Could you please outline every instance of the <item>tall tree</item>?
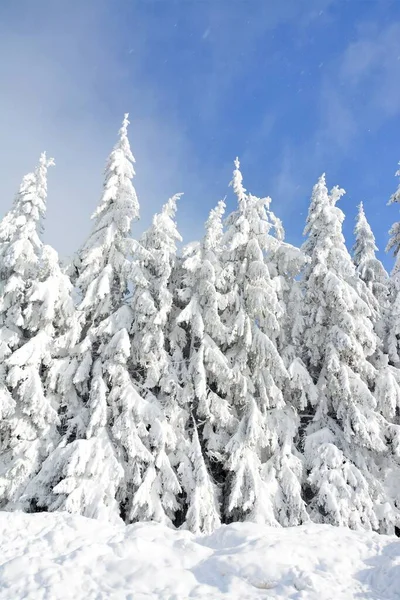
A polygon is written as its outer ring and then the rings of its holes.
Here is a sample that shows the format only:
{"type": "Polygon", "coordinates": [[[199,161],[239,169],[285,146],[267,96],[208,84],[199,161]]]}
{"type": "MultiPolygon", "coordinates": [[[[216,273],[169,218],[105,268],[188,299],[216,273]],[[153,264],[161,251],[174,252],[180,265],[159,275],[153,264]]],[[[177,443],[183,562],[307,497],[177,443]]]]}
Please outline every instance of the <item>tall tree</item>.
{"type": "Polygon", "coordinates": [[[388,275],[382,263],[376,256],[377,248],[374,235],[365,214],[363,203],[361,201],[359,208],[354,232],[355,236],[355,243],[353,247],[353,258],[356,269],[361,278],[372,292],[379,303],[384,303],[388,294],[388,275]]]}
{"type": "MultiPolygon", "coordinates": [[[[223,231],[222,219],[226,204],[221,200],[216,208],[212,210],[206,223],[206,232],[202,242],[190,244],[183,252],[182,278],[180,296],[183,306],[177,317],[177,325],[182,327],[184,334],[176,339],[180,344],[179,360],[185,362],[185,368],[181,370],[181,375],[185,405],[194,418],[193,448],[192,452],[197,464],[196,471],[201,477],[197,484],[203,486],[207,476],[210,482],[207,486],[208,491],[206,497],[191,484],[187,490],[189,507],[188,514],[189,521],[191,512],[208,514],[210,520],[208,525],[219,523],[218,494],[218,489],[210,483],[214,477],[221,484],[225,478],[224,459],[225,447],[237,423],[230,406],[229,397],[229,390],[233,375],[229,362],[222,349],[228,338],[228,331],[220,317],[226,300],[221,292],[221,279],[222,269],[220,260],[223,231]],[[204,507],[198,504],[212,496],[213,500],[204,507]],[[199,452],[205,453],[202,459],[199,452]],[[197,465],[201,459],[201,466],[197,465]]],[[[203,521],[199,516],[191,525],[196,528],[197,520],[203,521]]]]}
{"type": "Polygon", "coordinates": [[[180,386],[176,372],[168,350],[168,337],[167,332],[173,297],[170,287],[171,274],[176,260],[177,242],[181,240],[175,221],[176,204],[181,194],[176,194],[164,205],[161,212],[155,215],[149,229],[143,235],[134,261],[134,287],[130,304],[133,316],[130,332],[131,342],[131,371],[136,385],[150,409],[146,425],[144,443],[153,458],[141,466],[141,482],[136,484],[136,489],[128,501],[130,520],[144,520],[155,519],[162,522],[171,523],[180,507],[178,499],[181,489],[175,468],[177,464],[172,457],[177,454],[177,446],[180,436],[177,426],[179,419],[179,400],[180,386]]]}
{"type": "MultiPolygon", "coordinates": [[[[392,272],[392,277],[396,277],[399,273],[400,269],[400,222],[394,223],[389,232],[390,236],[391,236],[387,246],[386,251],[388,252],[392,250],[394,254],[395,258],[395,265],[392,272]]],[[[391,196],[389,200],[388,205],[395,203],[400,203],[400,183],[397,189],[391,196]]],[[[400,169],[395,172],[396,177],[400,177],[400,169]]]]}
{"type": "Polygon", "coordinates": [[[280,332],[281,306],[268,264],[268,257],[274,254],[281,241],[270,234],[273,224],[269,210],[269,198],[260,199],[247,193],[243,185],[238,161],[236,159],[232,185],[238,200],[238,209],[228,217],[224,243],[226,250],[223,254],[225,285],[231,292],[229,301],[222,315],[223,321],[231,333],[225,351],[234,375],[230,396],[239,424],[226,447],[226,468],[229,472],[226,484],[226,516],[237,520],[248,519],[272,524],[293,525],[308,520],[301,494],[301,462],[294,451],[293,442],[297,427],[297,416],[292,407],[286,404],[282,391],[290,378],[277,349],[280,332]]]}
{"type": "Polygon", "coordinates": [[[59,336],[59,349],[66,345],[68,337],[74,334],[74,308],[72,303],[70,282],[60,270],[57,254],[53,249],[43,244],[40,238],[42,223],[46,208],[47,186],[47,168],[54,163],[43,153],[36,171],[24,177],[12,209],[4,218],[0,225],[0,258],[1,280],[0,287],[1,385],[2,402],[0,428],[0,506],[12,507],[16,505],[30,481],[39,469],[42,462],[58,442],[58,404],[48,389],[49,372],[56,352],[53,338],[59,336]]]}
{"type": "Polygon", "coordinates": [[[277,348],[289,375],[289,379],[283,390],[283,394],[286,404],[294,409],[298,416],[296,440],[296,445],[301,447],[301,437],[303,429],[309,418],[309,407],[315,400],[316,390],[307,368],[303,360],[301,343],[304,327],[304,320],[302,312],[303,294],[300,277],[307,263],[307,257],[301,250],[285,242],[284,237],[285,233],[282,222],[269,210],[269,217],[274,226],[274,233],[277,240],[268,257],[268,267],[276,289],[280,308],[279,326],[280,331],[277,342],[277,348]]]}
{"type": "MultiPolygon", "coordinates": [[[[395,264],[391,273],[390,286],[390,298],[389,313],[387,321],[388,331],[388,338],[387,347],[391,363],[396,367],[400,367],[400,251],[400,222],[394,223],[389,232],[390,238],[386,248],[387,252],[392,251],[395,258],[395,264]]],[[[396,191],[390,198],[388,204],[400,203],[400,183],[396,191]]],[[[396,172],[396,176],[400,176],[400,169],[396,172]]]]}
{"type": "Polygon", "coordinates": [[[345,191],[336,187],[328,194],[324,174],[314,188],[305,231],[308,237],[304,245],[305,252],[309,254],[310,262],[306,268],[303,282],[304,292],[304,347],[307,366],[317,388],[317,399],[313,421],[309,426],[305,440],[305,455],[308,467],[309,505],[312,520],[351,527],[389,531],[393,528],[394,512],[382,510],[388,499],[379,480],[379,462],[387,450],[385,439],[386,422],[377,409],[377,403],[372,393],[376,372],[368,358],[375,352],[377,341],[372,325],[370,308],[360,295],[360,280],[347,250],[342,232],[343,212],[335,205],[345,191]]]}
{"type": "Polygon", "coordinates": [[[362,280],[366,285],[368,293],[364,295],[364,299],[369,305],[374,324],[375,330],[380,341],[380,350],[386,349],[389,293],[389,277],[383,265],[376,256],[377,248],[374,235],[365,215],[362,201],[359,206],[355,229],[355,243],[353,247],[353,259],[357,272],[362,280]]]}
{"type": "MultiPolygon", "coordinates": [[[[79,419],[67,409],[63,425],[64,435],[61,443],[45,462],[34,483],[38,492],[36,500],[38,506],[52,510],[62,509],[92,517],[105,518],[112,521],[120,521],[120,504],[124,497],[125,482],[130,476],[125,459],[125,443],[135,447],[135,432],[125,430],[136,422],[131,414],[142,409],[142,400],[132,385],[127,368],[127,360],[130,354],[128,330],[132,321],[132,312],[125,303],[130,281],[131,257],[136,247],[130,235],[131,223],[139,218],[139,207],[136,193],[132,184],[134,158],[131,152],[127,134],[129,115],[125,115],[117,142],[107,161],[102,199],[93,216],[94,226],[75,263],[77,269],[75,284],[80,297],[79,314],[81,333],[79,343],[71,350],[71,362],[68,374],[75,389],[74,408],[81,413],[79,419]]],[[[57,381],[68,398],[74,390],[62,388],[69,383],[60,376],[57,381]]],[[[137,443],[136,450],[145,452],[137,443]]]]}
{"type": "Polygon", "coordinates": [[[116,311],[121,305],[121,300],[127,292],[130,263],[128,259],[136,247],[130,235],[131,223],[139,219],[139,205],[136,192],[132,183],[135,172],[133,166],[135,161],[130,148],[127,131],[129,123],[128,116],[126,113],[119,134],[119,139],[108,159],[106,166],[102,198],[92,217],[95,226],[79,254],[77,286],[82,298],[79,308],[86,327],[96,324],[116,311]]]}

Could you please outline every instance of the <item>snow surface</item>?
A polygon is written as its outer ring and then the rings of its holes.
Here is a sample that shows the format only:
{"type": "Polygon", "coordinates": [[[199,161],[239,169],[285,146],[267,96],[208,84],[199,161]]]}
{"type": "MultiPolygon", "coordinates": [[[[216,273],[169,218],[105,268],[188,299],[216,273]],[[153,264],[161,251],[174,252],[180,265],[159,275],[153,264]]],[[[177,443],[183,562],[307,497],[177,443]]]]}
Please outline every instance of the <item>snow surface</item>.
{"type": "Polygon", "coordinates": [[[140,523],[124,527],[63,513],[41,513],[32,515],[0,512],[0,600],[114,599],[135,600],[149,599],[176,600],[206,598],[210,600],[229,599],[245,600],[279,598],[302,600],[340,600],[353,598],[375,600],[390,600],[400,598],[400,543],[397,538],[314,524],[293,528],[278,529],[249,523],[237,523],[221,527],[210,536],[195,536],[187,531],[177,531],[156,523],[140,523]]]}

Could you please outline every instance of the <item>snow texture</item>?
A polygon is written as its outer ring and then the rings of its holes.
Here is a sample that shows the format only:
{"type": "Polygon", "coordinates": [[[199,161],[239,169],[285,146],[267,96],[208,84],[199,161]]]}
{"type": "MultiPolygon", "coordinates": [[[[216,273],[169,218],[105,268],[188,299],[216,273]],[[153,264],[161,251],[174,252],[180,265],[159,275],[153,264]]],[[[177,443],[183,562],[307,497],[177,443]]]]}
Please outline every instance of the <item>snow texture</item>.
{"type": "Polygon", "coordinates": [[[209,536],[197,536],[185,530],[174,530],[162,524],[140,523],[128,526],[115,526],[82,517],[64,513],[27,515],[1,512],[0,520],[0,600],[80,600],[148,600],[220,599],[239,600],[273,599],[320,600],[347,600],[358,598],[373,600],[394,600],[399,598],[400,580],[400,543],[396,538],[324,525],[309,524],[294,528],[278,529],[251,523],[236,523],[221,527],[209,536]]]}

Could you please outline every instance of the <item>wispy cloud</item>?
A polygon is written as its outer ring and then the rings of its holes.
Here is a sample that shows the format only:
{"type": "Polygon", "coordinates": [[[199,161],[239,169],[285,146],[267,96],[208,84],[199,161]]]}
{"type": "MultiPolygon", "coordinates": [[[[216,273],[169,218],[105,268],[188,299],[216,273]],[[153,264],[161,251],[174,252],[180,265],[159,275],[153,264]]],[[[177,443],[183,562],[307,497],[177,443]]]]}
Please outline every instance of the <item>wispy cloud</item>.
{"type": "Polygon", "coordinates": [[[350,149],[353,142],[367,131],[376,130],[388,119],[400,114],[400,22],[394,22],[379,28],[375,23],[367,22],[359,26],[356,39],[347,45],[343,53],[328,69],[322,85],[320,102],[321,112],[321,133],[330,141],[334,142],[343,150],[350,149]]]}
{"type": "Polygon", "coordinates": [[[9,208],[22,175],[34,167],[42,149],[56,158],[56,167],[49,172],[49,192],[45,239],[63,255],[70,253],[81,244],[91,225],[89,218],[99,199],[105,160],[114,143],[123,113],[131,112],[130,140],[137,162],[135,183],[140,197],[142,218],[137,231],[148,225],[152,214],[157,211],[170,195],[183,189],[188,195],[201,193],[203,185],[191,143],[180,121],[173,113],[163,110],[163,104],[151,82],[142,73],[141,61],[144,51],[145,40],[132,41],[130,47],[126,44],[126,57],[120,55],[122,44],[118,41],[108,0],[60,3],[43,0],[33,3],[16,0],[12,7],[1,6],[0,11],[0,56],[5,57],[0,63],[0,159],[2,175],[0,179],[0,210],[3,214],[9,208]]]}
{"type": "Polygon", "coordinates": [[[358,39],[349,45],[342,59],[339,74],[347,87],[349,95],[356,93],[359,100],[361,93],[363,102],[358,106],[369,116],[374,109],[378,121],[394,115],[400,113],[400,22],[389,23],[384,29],[377,29],[375,25],[371,23],[361,28],[358,39]]]}

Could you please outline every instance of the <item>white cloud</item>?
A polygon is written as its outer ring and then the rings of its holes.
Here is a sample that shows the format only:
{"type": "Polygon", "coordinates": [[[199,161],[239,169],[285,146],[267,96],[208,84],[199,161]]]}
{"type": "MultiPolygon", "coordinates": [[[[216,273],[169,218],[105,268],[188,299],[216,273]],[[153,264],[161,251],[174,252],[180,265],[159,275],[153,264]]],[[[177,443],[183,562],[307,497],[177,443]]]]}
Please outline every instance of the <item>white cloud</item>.
{"type": "Polygon", "coordinates": [[[114,143],[123,113],[129,111],[131,115],[130,140],[137,161],[135,182],[141,203],[142,221],[137,227],[138,232],[150,223],[151,216],[172,194],[182,190],[193,196],[202,194],[203,186],[195,161],[195,153],[180,121],[165,110],[152,84],[142,75],[141,62],[144,40],[138,39],[126,50],[128,62],[119,55],[120,47],[115,42],[116,33],[108,22],[109,1],[57,3],[42,0],[34,4],[16,1],[11,12],[0,11],[0,162],[1,166],[0,189],[0,213],[4,214],[9,208],[23,174],[33,169],[43,149],[56,158],[56,167],[49,171],[49,191],[45,238],[63,255],[70,253],[82,243],[91,225],[89,219],[100,197],[104,163],[114,143]],[[25,17],[21,20],[20,13],[26,9],[25,17]]]}

